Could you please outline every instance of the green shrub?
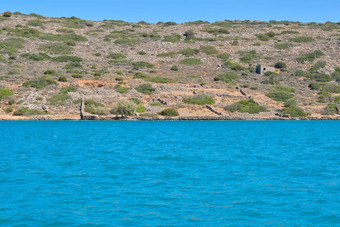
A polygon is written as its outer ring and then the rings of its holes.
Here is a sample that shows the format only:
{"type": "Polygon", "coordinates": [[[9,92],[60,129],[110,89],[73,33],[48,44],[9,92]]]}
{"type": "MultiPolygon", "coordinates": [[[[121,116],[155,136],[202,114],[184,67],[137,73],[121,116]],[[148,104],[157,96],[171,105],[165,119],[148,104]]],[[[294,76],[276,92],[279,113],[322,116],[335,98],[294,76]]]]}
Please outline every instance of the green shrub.
{"type": "Polygon", "coordinates": [[[71,95],[70,97],[67,93],[59,93],[61,94],[57,94],[48,99],[48,102],[52,105],[61,105],[65,104],[66,100],[71,99],[71,95]]]}
{"type": "Polygon", "coordinates": [[[140,105],[140,100],[137,98],[130,98],[129,100],[133,102],[138,105],[139,103],[140,105]]]}
{"type": "Polygon", "coordinates": [[[216,36],[220,34],[230,34],[230,33],[227,29],[223,28],[206,28],[208,29],[204,29],[203,31],[214,35],[216,36]]]}
{"type": "Polygon", "coordinates": [[[61,82],[67,82],[67,77],[62,75],[63,76],[59,76],[58,81],[61,82]]]}
{"type": "Polygon", "coordinates": [[[293,46],[292,44],[288,43],[275,43],[274,46],[276,49],[287,49],[293,46]]]}
{"type": "Polygon", "coordinates": [[[143,113],[138,116],[143,117],[149,118],[158,117],[158,115],[153,113],[143,113]]]}
{"type": "Polygon", "coordinates": [[[140,72],[136,72],[133,78],[136,79],[143,79],[151,77],[147,74],[140,72]]]}
{"type": "Polygon", "coordinates": [[[82,74],[78,73],[73,73],[71,76],[71,77],[76,78],[81,78],[84,76],[82,74]]]}
{"type": "Polygon", "coordinates": [[[285,62],[277,62],[274,67],[278,69],[287,68],[287,66],[285,62]]]}
{"type": "Polygon", "coordinates": [[[121,115],[122,117],[126,116],[130,116],[133,115],[137,107],[135,103],[129,100],[123,100],[125,101],[121,101],[114,105],[110,112],[113,114],[117,115],[115,116],[121,115]]]}
{"type": "Polygon", "coordinates": [[[200,46],[199,50],[204,53],[208,55],[210,55],[217,54],[218,52],[215,47],[211,46],[200,46]]]}
{"type": "Polygon", "coordinates": [[[54,75],[58,73],[54,70],[50,69],[49,69],[45,71],[44,74],[45,75],[54,75]]]}
{"type": "Polygon", "coordinates": [[[166,53],[161,53],[156,56],[161,57],[166,57],[175,58],[175,57],[177,53],[175,52],[164,52],[166,53]]]}
{"type": "Polygon", "coordinates": [[[266,108],[255,103],[253,99],[248,99],[250,100],[242,100],[230,105],[227,105],[224,109],[231,112],[239,112],[243,113],[256,114],[260,112],[266,112],[268,111],[266,108]]]}
{"type": "Polygon", "coordinates": [[[322,85],[322,83],[314,82],[310,83],[308,86],[311,90],[320,90],[322,85]]]}
{"type": "Polygon", "coordinates": [[[177,34],[175,34],[168,36],[164,36],[164,39],[161,41],[166,42],[173,42],[171,43],[179,42],[181,38],[181,35],[177,34]]]}
{"type": "Polygon", "coordinates": [[[329,104],[323,109],[322,114],[325,115],[333,115],[338,113],[337,107],[336,104],[332,103],[329,104]]]}
{"type": "Polygon", "coordinates": [[[332,73],[331,76],[335,81],[340,82],[340,72],[336,71],[332,73]]]}
{"type": "Polygon", "coordinates": [[[336,103],[340,103],[340,96],[336,96],[335,98],[334,96],[334,102],[336,103]]]}
{"type": "Polygon", "coordinates": [[[191,57],[199,53],[199,50],[197,49],[188,48],[184,49],[178,52],[181,54],[186,56],[187,57],[191,57]]]}
{"type": "Polygon", "coordinates": [[[139,40],[132,38],[127,38],[125,39],[119,39],[115,40],[115,42],[114,43],[118,45],[124,45],[133,46],[139,44],[139,40]]]}
{"type": "Polygon", "coordinates": [[[326,83],[326,85],[325,83],[323,87],[322,85],[322,90],[323,92],[336,93],[340,93],[340,86],[336,84],[330,83],[326,83]]]}
{"type": "Polygon", "coordinates": [[[186,41],[195,40],[196,36],[195,38],[195,32],[191,29],[187,31],[184,33],[184,35],[186,38],[185,39],[186,41]]]}
{"type": "Polygon", "coordinates": [[[199,65],[204,63],[199,59],[195,58],[186,58],[188,59],[184,59],[180,61],[181,64],[188,65],[199,65]]]}
{"type": "Polygon", "coordinates": [[[273,76],[278,76],[278,74],[274,72],[270,71],[267,71],[263,74],[268,77],[273,76]]]}
{"type": "Polygon", "coordinates": [[[149,82],[162,83],[173,83],[174,81],[173,79],[161,77],[147,77],[149,78],[145,78],[144,80],[149,82]]]}
{"type": "Polygon", "coordinates": [[[302,70],[296,70],[294,73],[295,76],[302,77],[306,77],[310,74],[309,73],[302,70]]]}
{"type": "Polygon", "coordinates": [[[183,101],[185,103],[198,105],[213,104],[215,103],[214,99],[210,96],[205,94],[198,94],[190,98],[184,98],[183,101]]]}
{"type": "Polygon", "coordinates": [[[294,97],[294,95],[290,93],[282,91],[277,91],[275,92],[271,92],[264,94],[268,97],[271,98],[276,101],[286,101],[294,97]]]}
{"type": "Polygon", "coordinates": [[[76,88],[72,87],[65,87],[61,89],[59,93],[62,94],[67,94],[69,92],[75,92],[76,90],[76,88]]]}
{"type": "Polygon", "coordinates": [[[136,110],[137,113],[142,113],[146,111],[146,107],[142,104],[138,104],[136,110]]]}
{"type": "Polygon", "coordinates": [[[322,51],[318,50],[315,51],[310,53],[309,53],[301,55],[300,57],[296,58],[296,61],[299,63],[305,63],[306,61],[311,62],[312,62],[317,58],[325,54],[322,51]]]}
{"type": "Polygon", "coordinates": [[[152,94],[156,89],[151,86],[151,84],[147,83],[145,84],[140,85],[135,89],[139,92],[145,94],[152,94]]]}
{"type": "Polygon", "coordinates": [[[85,111],[91,113],[91,114],[102,115],[107,115],[111,112],[105,107],[99,107],[93,108],[93,107],[91,108],[86,108],[85,111]]]}
{"type": "Polygon", "coordinates": [[[158,113],[159,114],[163,116],[173,117],[178,116],[179,116],[179,114],[177,110],[173,108],[168,108],[166,109],[165,109],[158,113]]]}
{"type": "Polygon", "coordinates": [[[315,39],[311,37],[308,37],[303,36],[299,37],[291,38],[290,41],[297,42],[311,42],[315,41],[315,39]]]}
{"type": "Polygon", "coordinates": [[[147,53],[146,52],[142,50],[143,51],[139,51],[138,54],[141,55],[146,55],[147,53]]]}
{"type": "Polygon", "coordinates": [[[15,116],[26,116],[37,115],[41,115],[46,114],[46,112],[35,110],[37,109],[30,109],[27,107],[23,107],[19,109],[12,114],[15,116]]]}
{"type": "Polygon", "coordinates": [[[317,100],[317,101],[321,103],[326,103],[331,101],[331,94],[326,92],[322,92],[318,94],[320,95],[319,96],[317,100]]]}
{"type": "Polygon", "coordinates": [[[297,102],[293,99],[291,99],[284,102],[284,107],[293,107],[297,105],[297,102]]]}
{"type": "Polygon", "coordinates": [[[163,104],[159,102],[154,102],[149,104],[151,105],[149,106],[162,106],[163,104]]]}
{"type": "Polygon", "coordinates": [[[12,12],[8,11],[7,11],[3,13],[3,17],[11,17],[13,15],[12,12]]]}
{"type": "Polygon", "coordinates": [[[311,67],[310,72],[315,72],[315,71],[325,67],[327,65],[326,61],[319,61],[317,62],[311,67]]]}
{"type": "Polygon", "coordinates": [[[154,65],[148,62],[145,62],[141,61],[139,62],[134,62],[133,65],[133,69],[138,70],[141,68],[153,68],[154,66],[154,65]]]}
{"type": "Polygon", "coordinates": [[[43,22],[39,20],[31,20],[29,21],[28,21],[26,25],[29,26],[36,26],[40,27],[43,26],[43,22]]]}
{"type": "Polygon", "coordinates": [[[106,56],[110,59],[125,59],[126,57],[124,54],[120,53],[111,53],[106,56]]]}
{"type": "Polygon", "coordinates": [[[48,77],[38,77],[40,78],[35,78],[30,80],[23,83],[22,86],[27,87],[32,87],[37,89],[41,89],[49,85],[57,85],[58,83],[54,80],[48,77]]]}
{"type": "Polygon", "coordinates": [[[175,66],[172,66],[170,70],[173,71],[178,71],[179,70],[178,66],[174,65],[175,66]]]}
{"type": "Polygon", "coordinates": [[[217,56],[219,59],[226,60],[230,58],[232,56],[228,53],[221,53],[223,54],[218,54],[217,56]]]}
{"type": "Polygon", "coordinates": [[[47,43],[40,46],[39,49],[47,52],[53,54],[71,54],[74,49],[71,47],[63,43],[47,43]]]}
{"type": "Polygon", "coordinates": [[[229,68],[235,71],[240,71],[244,69],[240,64],[234,61],[230,60],[229,60],[225,62],[224,65],[229,68]]]}
{"type": "Polygon", "coordinates": [[[9,97],[13,95],[13,92],[9,89],[4,88],[0,88],[0,100],[3,98],[9,97]]]}
{"type": "Polygon", "coordinates": [[[330,75],[322,73],[312,73],[307,76],[307,77],[318,82],[328,82],[332,80],[332,77],[330,75]]]}
{"type": "Polygon", "coordinates": [[[91,99],[88,99],[84,101],[85,107],[105,107],[105,105],[101,103],[91,99]]]}
{"type": "Polygon", "coordinates": [[[82,58],[75,56],[60,56],[52,58],[52,61],[57,62],[81,62],[82,60],[82,58]]]}
{"type": "Polygon", "coordinates": [[[259,40],[264,41],[269,41],[270,39],[270,37],[268,35],[264,34],[258,34],[257,37],[259,40]]]}
{"type": "Polygon", "coordinates": [[[295,92],[294,88],[287,86],[273,86],[273,89],[278,92],[284,92],[293,93],[295,92]]]}
{"type": "Polygon", "coordinates": [[[66,64],[64,68],[67,69],[83,68],[82,67],[82,65],[78,62],[71,62],[67,64],[66,64]]]}
{"type": "Polygon", "coordinates": [[[117,84],[115,87],[115,91],[123,94],[126,93],[127,93],[128,90],[130,90],[130,88],[121,86],[122,85],[117,84]]]}
{"type": "Polygon", "coordinates": [[[26,53],[27,54],[22,54],[21,56],[29,59],[35,61],[39,61],[48,60],[52,58],[48,55],[44,53],[36,53],[32,54],[26,53]]]}
{"type": "Polygon", "coordinates": [[[303,110],[299,108],[294,106],[289,106],[291,107],[283,108],[281,111],[282,114],[286,114],[291,116],[292,117],[304,117],[308,115],[303,111],[303,110]]]}
{"type": "Polygon", "coordinates": [[[286,30],[284,31],[283,31],[280,33],[284,35],[285,34],[299,34],[299,32],[298,31],[290,30],[286,30]]]}
{"type": "Polygon", "coordinates": [[[229,73],[222,74],[214,77],[214,81],[222,81],[228,83],[238,78],[237,74],[233,72],[227,72],[229,73]]]}

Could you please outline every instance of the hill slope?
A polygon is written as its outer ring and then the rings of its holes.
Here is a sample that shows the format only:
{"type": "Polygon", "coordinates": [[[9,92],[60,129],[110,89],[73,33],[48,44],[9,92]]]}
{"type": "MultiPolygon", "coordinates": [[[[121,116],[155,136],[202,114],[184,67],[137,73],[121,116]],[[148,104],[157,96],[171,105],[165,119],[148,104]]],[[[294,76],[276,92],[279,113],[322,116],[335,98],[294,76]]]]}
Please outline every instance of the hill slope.
{"type": "Polygon", "coordinates": [[[172,22],[151,24],[145,22],[133,23],[109,20],[105,21],[87,21],[76,18],[55,18],[43,17],[35,14],[7,13],[0,16],[0,119],[79,119],[79,110],[81,99],[85,100],[85,114],[99,117],[112,117],[115,111],[110,111],[121,100],[132,100],[138,104],[137,115],[147,117],[162,116],[158,113],[167,108],[172,108],[178,111],[180,117],[193,116],[223,116],[229,118],[254,119],[266,119],[296,117],[320,118],[325,117],[337,118],[340,111],[340,54],[340,25],[333,23],[320,24],[316,23],[241,21],[224,21],[212,23],[200,21],[178,24],[172,22]],[[281,72],[275,73],[267,70],[266,74],[256,74],[256,65],[260,65],[274,71],[274,66],[281,72]]]}

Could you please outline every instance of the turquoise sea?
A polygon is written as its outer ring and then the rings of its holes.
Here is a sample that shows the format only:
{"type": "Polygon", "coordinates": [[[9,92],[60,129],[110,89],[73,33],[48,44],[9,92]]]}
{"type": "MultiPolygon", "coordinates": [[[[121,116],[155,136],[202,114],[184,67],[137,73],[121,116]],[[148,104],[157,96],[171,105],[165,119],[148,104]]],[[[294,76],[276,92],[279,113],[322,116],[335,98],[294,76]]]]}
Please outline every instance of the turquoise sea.
{"type": "Polygon", "coordinates": [[[113,121],[1,121],[0,129],[0,226],[340,226],[340,121],[151,121],[145,122],[113,121]]]}

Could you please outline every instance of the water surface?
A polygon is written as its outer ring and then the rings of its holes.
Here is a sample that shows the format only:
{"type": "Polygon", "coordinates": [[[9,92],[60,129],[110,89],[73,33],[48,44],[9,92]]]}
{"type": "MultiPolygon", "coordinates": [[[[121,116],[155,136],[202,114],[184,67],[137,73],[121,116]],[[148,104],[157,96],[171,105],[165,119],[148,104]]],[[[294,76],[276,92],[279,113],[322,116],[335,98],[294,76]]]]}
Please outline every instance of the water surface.
{"type": "Polygon", "coordinates": [[[340,141],[340,122],[334,121],[225,121],[161,122],[123,122],[39,121],[2,121],[0,127],[0,226],[77,226],[81,225],[116,226],[255,226],[285,225],[294,226],[335,226],[340,224],[340,141]]]}

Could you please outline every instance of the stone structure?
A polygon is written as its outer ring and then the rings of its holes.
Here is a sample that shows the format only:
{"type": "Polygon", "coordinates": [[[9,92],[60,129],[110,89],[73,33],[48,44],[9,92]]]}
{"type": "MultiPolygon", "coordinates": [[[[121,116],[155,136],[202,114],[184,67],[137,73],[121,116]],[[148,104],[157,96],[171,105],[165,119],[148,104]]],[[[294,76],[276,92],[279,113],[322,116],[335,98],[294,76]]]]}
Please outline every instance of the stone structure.
{"type": "Polygon", "coordinates": [[[256,69],[256,73],[259,74],[263,75],[264,74],[268,71],[274,72],[276,73],[280,73],[280,70],[270,66],[264,65],[257,65],[256,69]]]}

